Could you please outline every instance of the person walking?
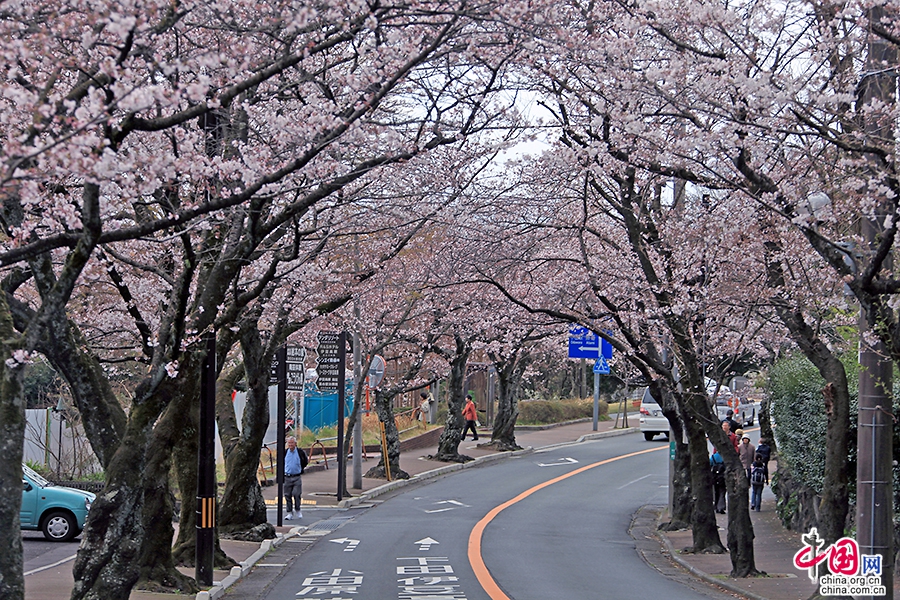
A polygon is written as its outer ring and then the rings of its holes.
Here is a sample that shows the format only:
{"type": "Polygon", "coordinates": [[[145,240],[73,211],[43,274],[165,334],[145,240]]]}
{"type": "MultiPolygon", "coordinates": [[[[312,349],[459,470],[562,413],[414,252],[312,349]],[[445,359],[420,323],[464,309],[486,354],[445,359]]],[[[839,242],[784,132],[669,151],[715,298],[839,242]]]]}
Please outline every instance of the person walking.
{"type": "Polygon", "coordinates": [[[734,418],[734,410],[729,409],[726,414],[726,420],[729,424],[730,431],[732,434],[736,434],[738,429],[740,429],[740,425],[738,423],[734,418]]]}
{"type": "Polygon", "coordinates": [[[292,436],[286,439],[287,446],[284,458],[284,478],[283,493],[286,511],[284,518],[289,520],[302,518],[301,505],[302,483],[302,474],[308,462],[308,457],[302,448],[298,448],[296,438],[292,436]]]}
{"type": "Polygon", "coordinates": [[[749,482],[752,471],[751,470],[756,454],[756,449],[751,443],[749,435],[743,434],[738,449],[739,458],[745,470],[749,482]]]}
{"type": "Polygon", "coordinates": [[[768,484],[768,480],[767,467],[763,461],[763,456],[757,453],[751,466],[750,474],[751,496],[750,509],[759,512],[761,509],[761,498],[764,485],[768,484]]]}
{"type": "Polygon", "coordinates": [[[434,400],[430,393],[424,391],[420,393],[420,406],[419,404],[420,418],[423,423],[432,423],[431,412],[431,408],[434,400]]]}
{"type": "Polygon", "coordinates": [[[739,440],[735,434],[730,428],[728,420],[723,420],[721,426],[728,437],[733,447],[736,452],[738,451],[739,440]]]}
{"type": "Polygon", "coordinates": [[[477,413],[476,408],[471,396],[467,396],[465,405],[463,409],[462,414],[466,422],[462,435],[462,440],[465,440],[467,433],[471,427],[473,435],[473,440],[478,441],[478,434],[476,428],[477,413]]]}
{"type": "Polygon", "coordinates": [[[725,514],[726,502],[726,492],[725,465],[723,459],[716,448],[713,448],[713,453],[710,459],[710,466],[712,477],[714,497],[714,508],[717,513],[721,514],[725,514]]]}

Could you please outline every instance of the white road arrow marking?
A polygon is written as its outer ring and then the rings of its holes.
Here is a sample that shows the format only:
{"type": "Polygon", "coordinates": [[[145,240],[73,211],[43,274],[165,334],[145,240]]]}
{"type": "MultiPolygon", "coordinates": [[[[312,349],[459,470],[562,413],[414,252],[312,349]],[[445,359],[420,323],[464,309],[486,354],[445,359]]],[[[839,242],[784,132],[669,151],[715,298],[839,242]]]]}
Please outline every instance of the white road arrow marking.
{"type": "Polygon", "coordinates": [[[444,508],[429,510],[425,510],[426,514],[431,514],[449,511],[454,509],[456,507],[469,507],[469,505],[463,503],[458,501],[452,500],[442,501],[434,502],[435,505],[449,504],[456,505],[448,508],[444,508]]]}
{"type": "Polygon", "coordinates": [[[553,463],[538,463],[538,467],[545,467],[566,465],[578,463],[578,460],[568,457],[564,457],[553,463]]]}
{"type": "Polygon", "coordinates": [[[344,552],[351,552],[356,549],[360,542],[360,540],[345,538],[335,539],[329,541],[341,544],[347,543],[348,544],[346,548],[344,548],[344,552]]]}
{"type": "Polygon", "coordinates": [[[440,544],[440,543],[432,538],[428,537],[413,543],[420,546],[419,549],[421,551],[428,551],[432,545],[440,544]]]}

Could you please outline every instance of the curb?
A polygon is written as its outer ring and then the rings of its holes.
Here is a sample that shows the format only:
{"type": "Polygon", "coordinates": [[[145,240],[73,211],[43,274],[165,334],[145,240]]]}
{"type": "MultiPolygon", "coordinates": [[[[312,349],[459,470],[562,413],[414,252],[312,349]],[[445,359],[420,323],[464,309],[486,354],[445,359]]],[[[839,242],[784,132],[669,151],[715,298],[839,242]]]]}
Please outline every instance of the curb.
{"type": "Polygon", "coordinates": [[[196,600],[214,600],[221,597],[228,588],[250,572],[253,567],[258,562],[274,547],[279,546],[287,540],[298,535],[307,527],[300,526],[292,529],[286,534],[276,534],[276,538],[262,541],[258,550],[239,565],[232,568],[229,574],[221,581],[216,583],[208,590],[199,591],[196,595],[196,600]]]}
{"type": "Polygon", "coordinates": [[[678,551],[675,550],[670,541],[665,535],[659,533],[657,529],[651,532],[665,547],[669,554],[670,558],[694,576],[706,582],[726,589],[729,591],[749,600],[768,600],[768,599],[757,595],[731,583],[726,579],[722,579],[714,577],[702,571],[691,565],[680,557],[678,551]]]}

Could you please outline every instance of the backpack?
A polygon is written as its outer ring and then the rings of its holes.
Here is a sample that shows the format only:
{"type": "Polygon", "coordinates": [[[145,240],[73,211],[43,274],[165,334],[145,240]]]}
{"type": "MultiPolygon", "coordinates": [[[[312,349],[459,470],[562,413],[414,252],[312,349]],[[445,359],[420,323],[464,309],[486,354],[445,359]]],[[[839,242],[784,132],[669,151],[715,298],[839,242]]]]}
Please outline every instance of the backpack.
{"type": "Polygon", "coordinates": [[[712,467],[713,480],[714,484],[719,485],[725,484],[725,474],[726,470],[723,462],[713,462],[712,467]]]}
{"type": "Polygon", "coordinates": [[[765,471],[763,467],[753,466],[751,469],[750,481],[751,485],[765,485],[765,471]]]}
{"type": "Polygon", "coordinates": [[[305,469],[308,464],[309,460],[307,455],[303,449],[298,447],[300,464],[301,464],[301,473],[305,471],[305,469]]]}

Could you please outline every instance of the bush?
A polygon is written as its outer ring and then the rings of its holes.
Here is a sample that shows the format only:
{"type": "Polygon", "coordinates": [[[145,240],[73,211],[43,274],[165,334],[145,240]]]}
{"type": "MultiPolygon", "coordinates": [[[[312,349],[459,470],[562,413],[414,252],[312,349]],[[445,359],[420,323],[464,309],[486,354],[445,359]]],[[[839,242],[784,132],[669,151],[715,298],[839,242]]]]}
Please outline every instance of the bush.
{"type": "MultiPolygon", "coordinates": [[[[569,400],[548,401],[544,400],[523,401],[518,404],[519,412],[517,423],[523,425],[549,424],[593,417],[593,399],[573,399],[569,400]]],[[[599,406],[601,419],[606,420],[607,416],[608,406],[605,401],[601,401],[599,406]]]]}

